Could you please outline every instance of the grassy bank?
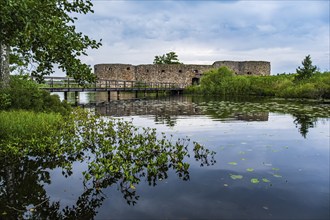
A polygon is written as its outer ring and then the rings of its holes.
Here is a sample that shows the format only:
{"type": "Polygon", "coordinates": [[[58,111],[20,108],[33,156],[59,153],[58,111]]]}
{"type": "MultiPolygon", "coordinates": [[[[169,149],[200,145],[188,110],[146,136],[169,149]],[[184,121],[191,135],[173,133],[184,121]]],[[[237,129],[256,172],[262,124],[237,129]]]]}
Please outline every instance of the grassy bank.
{"type": "Polygon", "coordinates": [[[232,71],[225,67],[221,67],[221,68],[209,71],[202,76],[200,84],[188,87],[185,92],[187,93],[212,95],[233,96],[248,96],[252,95],[257,96],[265,96],[287,98],[300,98],[323,99],[330,99],[330,72],[317,72],[309,78],[297,80],[297,74],[285,74],[266,76],[235,76],[232,71]]]}

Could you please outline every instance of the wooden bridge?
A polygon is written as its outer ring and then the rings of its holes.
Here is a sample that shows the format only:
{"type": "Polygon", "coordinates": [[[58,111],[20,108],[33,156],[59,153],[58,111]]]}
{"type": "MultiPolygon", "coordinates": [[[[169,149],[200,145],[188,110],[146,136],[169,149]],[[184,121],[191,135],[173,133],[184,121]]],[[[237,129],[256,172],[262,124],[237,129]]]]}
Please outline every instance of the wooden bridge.
{"type": "Polygon", "coordinates": [[[153,82],[130,81],[116,80],[99,79],[93,83],[86,83],[83,85],[81,85],[72,78],[64,77],[44,77],[44,82],[39,86],[43,89],[52,92],[64,92],[64,99],[68,100],[67,99],[67,92],[75,92],[75,98],[79,97],[79,92],[108,92],[108,100],[110,100],[110,92],[117,92],[117,96],[118,98],[121,92],[135,92],[137,98],[138,92],[142,92],[145,94],[148,92],[153,92],[157,94],[157,96],[159,92],[169,92],[177,94],[178,93],[182,93],[185,85],[173,83],[153,82]]]}

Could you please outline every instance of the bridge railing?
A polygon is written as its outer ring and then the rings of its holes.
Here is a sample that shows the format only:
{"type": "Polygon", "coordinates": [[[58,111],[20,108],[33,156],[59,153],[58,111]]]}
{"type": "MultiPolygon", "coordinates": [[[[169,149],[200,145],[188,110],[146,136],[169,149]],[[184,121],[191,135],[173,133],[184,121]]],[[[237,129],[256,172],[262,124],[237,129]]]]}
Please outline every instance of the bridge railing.
{"type": "Polygon", "coordinates": [[[145,89],[173,89],[184,88],[184,85],[175,83],[159,82],[153,82],[131,81],[117,80],[99,79],[93,83],[86,83],[82,85],[76,82],[73,78],[63,77],[44,77],[44,81],[41,85],[42,88],[84,88],[107,89],[129,89],[127,90],[138,89],[142,90],[145,89]]]}

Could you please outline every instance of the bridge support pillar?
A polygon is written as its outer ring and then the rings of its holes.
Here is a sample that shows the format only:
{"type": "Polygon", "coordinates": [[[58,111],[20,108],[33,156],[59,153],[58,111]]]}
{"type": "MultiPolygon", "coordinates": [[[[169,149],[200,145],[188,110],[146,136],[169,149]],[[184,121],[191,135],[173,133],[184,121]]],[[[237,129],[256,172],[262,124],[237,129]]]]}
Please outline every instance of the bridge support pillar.
{"type": "Polygon", "coordinates": [[[135,98],[138,98],[138,91],[135,91],[135,98]]]}
{"type": "Polygon", "coordinates": [[[121,99],[120,98],[120,93],[121,92],[117,91],[117,100],[121,99]]]}
{"type": "Polygon", "coordinates": [[[108,93],[108,102],[110,102],[111,98],[111,92],[110,91],[106,92],[108,93]]]}
{"type": "Polygon", "coordinates": [[[68,92],[64,92],[64,100],[67,101],[68,99],[68,92]]]}
{"type": "Polygon", "coordinates": [[[79,92],[75,91],[75,104],[78,104],[79,100],[79,92]]]}

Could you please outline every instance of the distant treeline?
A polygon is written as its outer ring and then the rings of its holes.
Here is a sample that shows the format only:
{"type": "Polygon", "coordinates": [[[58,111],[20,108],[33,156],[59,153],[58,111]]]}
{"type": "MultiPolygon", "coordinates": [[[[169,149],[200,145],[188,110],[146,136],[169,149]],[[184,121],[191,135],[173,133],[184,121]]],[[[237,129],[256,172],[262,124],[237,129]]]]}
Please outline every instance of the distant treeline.
{"type": "Polygon", "coordinates": [[[282,74],[266,76],[252,76],[242,75],[236,76],[231,70],[226,67],[220,67],[222,68],[211,70],[203,75],[200,81],[200,85],[194,85],[187,88],[186,92],[190,93],[215,95],[230,96],[248,96],[252,95],[257,96],[268,96],[286,98],[301,98],[324,99],[330,99],[330,72],[321,72],[315,71],[310,77],[300,77],[299,73],[291,74],[282,74]]]}

